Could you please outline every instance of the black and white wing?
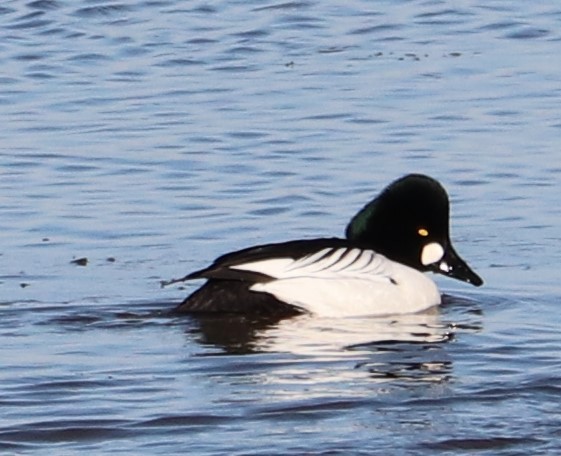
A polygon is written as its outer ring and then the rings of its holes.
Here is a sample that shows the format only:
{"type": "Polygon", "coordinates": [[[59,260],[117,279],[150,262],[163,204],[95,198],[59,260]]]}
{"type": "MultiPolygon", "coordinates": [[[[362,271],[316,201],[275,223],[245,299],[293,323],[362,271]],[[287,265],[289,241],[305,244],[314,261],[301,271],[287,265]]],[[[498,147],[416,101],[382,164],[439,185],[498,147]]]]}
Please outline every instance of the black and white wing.
{"type": "Polygon", "coordinates": [[[318,239],[265,245],[230,253],[219,258],[208,268],[190,274],[181,280],[208,279],[206,284],[186,299],[179,307],[178,311],[191,312],[195,311],[224,312],[262,313],[270,314],[302,311],[335,316],[365,314],[382,314],[395,313],[395,307],[403,298],[399,283],[402,279],[418,280],[422,274],[407,267],[390,261],[383,256],[371,250],[358,248],[341,239],[318,239]]]}
{"type": "Polygon", "coordinates": [[[387,259],[373,251],[352,247],[345,240],[335,239],[320,239],[271,244],[246,249],[219,257],[210,267],[190,274],[181,280],[187,280],[199,278],[230,280],[259,283],[302,277],[328,279],[339,279],[345,277],[358,277],[368,275],[371,280],[392,281],[387,270],[387,259]]]}

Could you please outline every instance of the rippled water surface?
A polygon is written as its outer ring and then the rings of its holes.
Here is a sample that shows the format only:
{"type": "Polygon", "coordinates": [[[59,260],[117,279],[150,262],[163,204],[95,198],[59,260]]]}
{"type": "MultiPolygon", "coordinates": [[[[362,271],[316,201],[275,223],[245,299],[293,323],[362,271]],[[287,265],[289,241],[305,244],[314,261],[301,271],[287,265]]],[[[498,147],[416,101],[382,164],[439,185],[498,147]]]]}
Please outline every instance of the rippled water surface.
{"type": "Polygon", "coordinates": [[[560,277],[561,7],[558,2],[444,1],[146,1],[142,2],[15,0],[0,5],[0,363],[0,451],[7,454],[369,454],[556,454],[561,451],[560,277]],[[280,321],[179,316],[169,312],[194,286],[160,288],[159,282],[204,266],[219,254],[256,243],[341,234],[350,217],[391,180],[409,172],[423,172],[440,179],[452,199],[452,233],[457,249],[487,282],[482,289],[438,277],[445,299],[439,311],[397,318],[327,319],[305,316],[280,321]]]}

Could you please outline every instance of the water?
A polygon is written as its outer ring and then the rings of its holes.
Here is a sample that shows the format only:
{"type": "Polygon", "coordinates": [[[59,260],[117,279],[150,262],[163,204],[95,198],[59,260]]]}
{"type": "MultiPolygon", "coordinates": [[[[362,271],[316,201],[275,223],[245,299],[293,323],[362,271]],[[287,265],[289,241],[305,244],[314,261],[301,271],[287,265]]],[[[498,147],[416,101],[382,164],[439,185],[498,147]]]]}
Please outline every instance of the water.
{"type": "Polygon", "coordinates": [[[561,258],[558,193],[561,87],[561,7],[553,1],[535,3],[410,1],[286,2],[115,2],[5,1],[0,8],[0,214],[0,449],[7,454],[349,454],[556,454],[560,451],[559,266],[561,258]],[[425,172],[439,179],[448,188],[452,202],[452,234],[458,250],[487,282],[480,290],[448,279],[436,279],[447,296],[439,312],[398,318],[337,320],[302,317],[281,321],[179,317],[168,313],[192,288],[159,288],[159,282],[201,268],[221,253],[258,243],[341,234],[350,217],[391,180],[409,172],[425,172]],[[87,257],[85,267],[71,261],[87,257]]]}

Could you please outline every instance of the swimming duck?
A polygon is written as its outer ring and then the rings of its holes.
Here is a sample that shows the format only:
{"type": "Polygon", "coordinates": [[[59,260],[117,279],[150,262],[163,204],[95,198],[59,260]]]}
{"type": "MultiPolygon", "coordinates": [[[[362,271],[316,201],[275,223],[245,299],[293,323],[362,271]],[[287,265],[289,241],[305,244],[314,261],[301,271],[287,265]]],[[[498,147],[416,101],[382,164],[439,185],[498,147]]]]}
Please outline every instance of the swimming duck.
{"type": "Polygon", "coordinates": [[[261,315],[286,315],[309,313],[325,316],[389,315],[420,312],[441,303],[441,296],[435,283],[424,272],[428,271],[445,275],[478,286],[483,284],[482,280],[454,250],[449,235],[449,203],[446,191],[438,181],[425,175],[409,174],[393,182],[354,216],[346,228],[346,238],[324,238],[292,241],[255,246],[220,256],[209,266],[167,283],[206,278],[206,283],[188,297],[175,310],[179,312],[198,313],[239,313],[261,315]]]}

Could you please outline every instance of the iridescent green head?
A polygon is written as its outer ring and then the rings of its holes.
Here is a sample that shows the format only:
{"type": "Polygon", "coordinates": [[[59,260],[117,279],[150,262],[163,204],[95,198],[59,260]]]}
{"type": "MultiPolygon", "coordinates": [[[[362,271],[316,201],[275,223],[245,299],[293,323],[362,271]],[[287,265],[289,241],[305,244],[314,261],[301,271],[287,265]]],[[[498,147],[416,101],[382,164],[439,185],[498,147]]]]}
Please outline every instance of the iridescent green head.
{"type": "Polygon", "coordinates": [[[361,209],[351,220],[346,229],[346,237],[356,245],[374,250],[393,260],[422,271],[430,270],[466,281],[478,286],[483,283],[481,278],[471,270],[455,251],[452,246],[449,233],[449,202],[447,193],[440,183],[431,177],[419,174],[410,174],[393,182],[376,198],[361,209]]]}

